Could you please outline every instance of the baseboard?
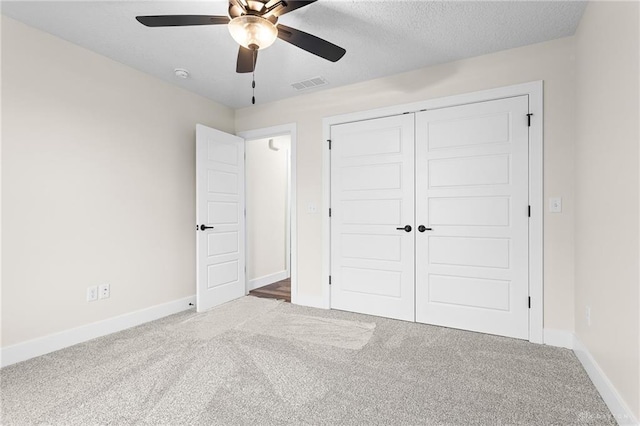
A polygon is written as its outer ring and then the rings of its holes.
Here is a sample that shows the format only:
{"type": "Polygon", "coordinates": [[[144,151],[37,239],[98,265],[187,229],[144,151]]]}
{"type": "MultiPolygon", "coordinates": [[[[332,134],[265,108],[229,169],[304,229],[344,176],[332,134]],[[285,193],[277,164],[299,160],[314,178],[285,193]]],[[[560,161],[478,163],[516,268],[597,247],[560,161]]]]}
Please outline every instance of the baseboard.
{"type": "Polygon", "coordinates": [[[570,349],[574,349],[574,334],[570,331],[554,329],[543,329],[543,340],[544,344],[552,346],[570,349]]]}
{"type": "Polygon", "coordinates": [[[574,353],[580,361],[590,378],[619,425],[632,425],[637,426],[640,424],[608,378],[597,363],[584,344],[579,340],[577,336],[574,336],[574,353]]]}
{"type": "Polygon", "coordinates": [[[196,301],[195,295],[184,298],[107,319],[24,342],[0,349],[0,366],[4,367],[16,363],[62,349],[103,336],[123,330],[192,308],[196,301]]]}
{"type": "Polygon", "coordinates": [[[248,282],[248,291],[254,290],[261,287],[281,281],[289,277],[289,274],[287,270],[283,271],[253,279],[248,282]]]}
{"type": "Polygon", "coordinates": [[[557,347],[572,349],[596,388],[619,425],[626,425],[640,426],[640,424],[608,378],[599,366],[591,354],[574,333],[565,330],[551,329],[544,329],[544,344],[557,347]]]}

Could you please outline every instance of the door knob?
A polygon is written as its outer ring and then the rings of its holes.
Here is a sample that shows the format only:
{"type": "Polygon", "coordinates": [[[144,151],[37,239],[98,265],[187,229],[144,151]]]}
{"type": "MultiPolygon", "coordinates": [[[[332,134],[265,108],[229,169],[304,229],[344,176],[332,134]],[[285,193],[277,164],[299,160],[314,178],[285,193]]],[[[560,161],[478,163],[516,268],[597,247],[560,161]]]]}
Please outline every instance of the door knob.
{"type": "Polygon", "coordinates": [[[212,229],[215,227],[211,226],[206,226],[203,224],[200,225],[200,230],[203,231],[207,229],[212,229]]]}
{"type": "Polygon", "coordinates": [[[407,225],[403,227],[395,228],[398,230],[404,230],[406,232],[411,232],[412,228],[410,225],[407,225]]]}
{"type": "Polygon", "coordinates": [[[432,229],[433,228],[428,228],[423,225],[420,225],[418,228],[419,232],[431,231],[432,229]]]}

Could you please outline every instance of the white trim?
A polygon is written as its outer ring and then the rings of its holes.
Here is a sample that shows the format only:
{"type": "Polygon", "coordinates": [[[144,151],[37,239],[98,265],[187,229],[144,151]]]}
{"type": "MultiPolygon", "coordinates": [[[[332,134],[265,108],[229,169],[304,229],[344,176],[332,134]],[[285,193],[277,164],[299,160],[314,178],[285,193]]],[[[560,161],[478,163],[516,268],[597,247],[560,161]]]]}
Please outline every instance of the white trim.
{"type": "Polygon", "coordinates": [[[529,341],[536,343],[543,343],[543,320],[544,312],[543,308],[544,300],[543,296],[544,288],[544,255],[543,227],[544,217],[544,175],[543,106],[543,81],[523,85],[528,87],[527,92],[529,96],[529,113],[533,113],[529,130],[529,198],[531,209],[531,215],[529,219],[529,295],[531,299],[531,308],[529,314],[529,341]]]}
{"type": "Polygon", "coordinates": [[[544,328],[544,337],[543,341],[545,345],[569,349],[574,349],[574,334],[570,331],[554,329],[550,329],[544,328]]]}
{"type": "Polygon", "coordinates": [[[196,301],[196,296],[194,295],[173,301],[132,312],[49,335],[2,348],[0,354],[0,365],[3,367],[75,345],[84,342],[133,327],[171,315],[177,313],[194,308],[196,301]]]}
{"type": "MultiPolygon", "coordinates": [[[[327,117],[323,119],[323,202],[322,211],[327,213],[330,206],[330,154],[326,140],[331,139],[331,126],[346,123],[384,117],[423,110],[428,110],[524,95],[529,95],[529,112],[533,114],[531,118],[529,160],[530,179],[529,186],[529,196],[531,207],[531,217],[529,223],[529,292],[531,299],[531,307],[529,314],[529,341],[536,343],[543,343],[543,223],[544,204],[543,195],[543,81],[536,81],[527,83],[486,90],[372,110],[327,117]]],[[[322,307],[330,309],[330,291],[328,281],[330,270],[330,220],[328,215],[323,215],[322,236],[322,307]]]]}
{"type": "Polygon", "coordinates": [[[322,238],[321,293],[320,307],[327,309],[331,309],[330,298],[330,294],[329,277],[331,273],[331,266],[330,262],[331,256],[331,237],[330,218],[328,214],[331,204],[331,171],[329,141],[331,137],[330,126],[335,123],[329,118],[323,118],[323,124],[322,157],[322,219],[322,238]]]}
{"type": "Polygon", "coordinates": [[[248,289],[249,291],[271,284],[281,281],[289,277],[289,274],[287,270],[285,270],[273,274],[267,275],[257,278],[248,281],[248,289]]]}
{"type": "MultiPolygon", "coordinates": [[[[285,269],[287,273],[287,278],[291,278],[291,214],[291,210],[292,202],[291,204],[292,192],[291,188],[292,182],[291,166],[292,162],[291,148],[289,145],[286,161],[287,159],[286,170],[287,175],[286,178],[287,186],[286,191],[285,236],[285,269]]],[[[290,136],[288,140],[292,140],[290,136]]]]}
{"type": "MultiPolygon", "coordinates": [[[[297,206],[296,202],[297,187],[296,183],[297,177],[297,153],[296,155],[297,138],[296,123],[289,123],[270,127],[239,132],[237,135],[247,140],[261,139],[271,137],[286,135],[290,135],[290,164],[289,169],[290,181],[289,208],[290,238],[290,263],[289,272],[291,279],[291,302],[295,304],[301,304],[298,302],[297,265],[297,206]]],[[[247,282],[247,293],[249,285],[247,282]]]]}
{"type": "Polygon", "coordinates": [[[590,378],[596,389],[619,425],[640,425],[638,421],[631,410],[622,398],[614,386],[602,370],[586,347],[574,333],[565,330],[549,329],[544,329],[544,344],[563,348],[572,349],[578,359],[590,378]]]}
{"type": "Polygon", "coordinates": [[[580,361],[604,401],[619,425],[638,425],[640,424],[632,412],[591,354],[577,336],[574,336],[574,353],[580,361]]]}

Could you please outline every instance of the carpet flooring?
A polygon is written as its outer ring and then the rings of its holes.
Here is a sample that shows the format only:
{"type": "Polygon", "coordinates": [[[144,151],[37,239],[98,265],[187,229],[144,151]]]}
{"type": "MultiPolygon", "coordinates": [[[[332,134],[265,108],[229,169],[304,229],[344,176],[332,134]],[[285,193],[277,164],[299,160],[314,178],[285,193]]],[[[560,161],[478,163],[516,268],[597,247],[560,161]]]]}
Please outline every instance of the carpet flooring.
{"type": "Polygon", "coordinates": [[[2,425],[50,424],[55,425],[390,425],[612,425],[616,423],[572,351],[506,338],[349,313],[301,307],[280,301],[247,296],[202,314],[188,311],[1,369],[2,425]]]}

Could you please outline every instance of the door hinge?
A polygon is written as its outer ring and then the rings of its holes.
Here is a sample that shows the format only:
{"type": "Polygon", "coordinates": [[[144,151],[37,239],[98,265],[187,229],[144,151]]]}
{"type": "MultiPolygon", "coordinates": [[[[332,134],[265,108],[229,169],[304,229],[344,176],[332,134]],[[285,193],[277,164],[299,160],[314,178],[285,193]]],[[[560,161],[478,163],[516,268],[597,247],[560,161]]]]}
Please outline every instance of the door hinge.
{"type": "Polygon", "coordinates": [[[331,275],[329,275],[329,285],[331,285],[332,284],[331,275]]]}
{"type": "Polygon", "coordinates": [[[527,113],[529,114],[525,114],[527,115],[528,123],[528,127],[532,126],[531,125],[531,117],[533,114],[531,113],[527,113]]]}
{"type": "Polygon", "coordinates": [[[333,216],[332,215],[332,210],[333,209],[329,208],[329,217],[333,216]]]}
{"type": "Polygon", "coordinates": [[[531,306],[531,297],[528,297],[528,307],[530,310],[531,306]]]}
{"type": "Polygon", "coordinates": [[[329,150],[331,150],[332,142],[330,139],[328,141],[327,139],[329,150]]]}
{"type": "Polygon", "coordinates": [[[531,217],[531,207],[529,204],[528,209],[528,217],[531,217]]]}

